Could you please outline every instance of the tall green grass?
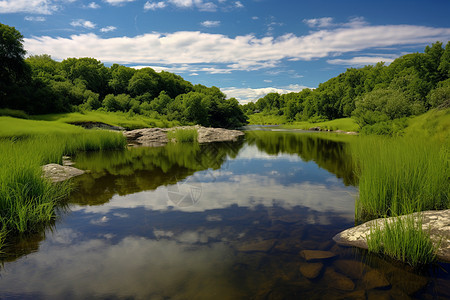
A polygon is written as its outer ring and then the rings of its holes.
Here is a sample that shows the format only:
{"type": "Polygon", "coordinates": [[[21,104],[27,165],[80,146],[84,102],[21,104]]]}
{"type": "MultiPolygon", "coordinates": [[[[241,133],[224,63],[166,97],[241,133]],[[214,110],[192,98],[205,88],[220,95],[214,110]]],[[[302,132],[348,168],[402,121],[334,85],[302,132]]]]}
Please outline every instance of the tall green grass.
{"type": "MultiPolygon", "coordinates": [[[[41,166],[48,163],[61,163],[63,155],[73,154],[77,151],[83,151],[122,148],[126,145],[126,141],[122,134],[113,132],[80,130],[69,131],[64,134],[60,133],[46,134],[35,134],[36,130],[43,130],[38,126],[28,132],[24,131],[20,137],[4,137],[0,139],[0,229],[0,249],[5,241],[5,236],[35,232],[39,230],[55,218],[55,208],[70,192],[70,184],[66,182],[54,184],[42,177],[42,171],[41,166]]],[[[2,136],[9,136],[4,131],[2,136]]],[[[14,120],[8,124],[16,122],[14,120]]]]}
{"type": "Polygon", "coordinates": [[[167,132],[167,138],[170,140],[176,140],[176,141],[181,143],[188,142],[197,142],[198,137],[198,133],[197,129],[193,128],[194,129],[179,129],[171,130],[167,132]]]}
{"type": "Polygon", "coordinates": [[[339,118],[341,119],[330,120],[332,121],[316,122],[316,123],[304,121],[300,122],[293,122],[289,124],[285,124],[280,127],[290,129],[302,129],[306,130],[315,127],[319,127],[324,130],[329,130],[336,131],[334,130],[353,131],[359,131],[359,125],[351,118],[339,118]]]}
{"type": "Polygon", "coordinates": [[[418,267],[424,265],[432,263],[436,260],[436,252],[438,245],[433,245],[429,235],[422,227],[422,216],[407,215],[383,220],[381,224],[376,223],[371,229],[369,235],[367,236],[368,250],[372,252],[380,253],[409,264],[414,267],[418,267]]]}
{"type": "Polygon", "coordinates": [[[414,211],[450,208],[449,196],[450,192],[449,177],[450,173],[449,154],[449,145],[434,139],[410,137],[400,138],[374,137],[360,137],[356,142],[349,144],[352,148],[352,154],[357,166],[356,174],[359,179],[359,197],[356,202],[356,220],[361,221],[387,215],[400,215],[414,211]]]}

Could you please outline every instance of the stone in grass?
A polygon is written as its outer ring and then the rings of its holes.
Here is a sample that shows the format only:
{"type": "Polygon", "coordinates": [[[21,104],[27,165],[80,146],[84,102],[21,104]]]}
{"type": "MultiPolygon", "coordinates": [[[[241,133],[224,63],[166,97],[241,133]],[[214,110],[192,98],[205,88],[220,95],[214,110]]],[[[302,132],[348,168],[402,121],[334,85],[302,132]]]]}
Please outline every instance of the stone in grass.
{"type": "Polygon", "coordinates": [[[310,279],[314,279],[318,277],[322,270],[324,265],[322,263],[318,262],[319,263],[303,263],[301,264],[299,269],[302,275],[307,278],[310,279]]]}
{"type": "Polygon", "coordinates": [[[373,289],[384,289],[390,287],[390,283],[389,282],[383,274],[376,270],[371,270],[364,275],[363,279],[363,283],[368,290],[373,289]]]}
{"type": "Polygon", "coordinates": [[[328,251],[314,250],[302,250],[300,253],[300,254],[307,262],[312,261],[323,260],[332,258],[336,257],[336,254],[332,252],[328,251]]]}
{"type": "Polygon", "coordinates": [[[85,173],[85,171],[72,167],[68,166],[64,166],[57,164],[48,164],[43,166],[42,165],[43,177],[44,177],[48,179],[53,183],[60,182],[67,180],[73,177],[75,177],[81,175],[85,173]]]}
{"type": "Polygon", "coordinates": [[[355,287],[354,283],[351,279],[344,275],[336,272],[333,268],[327,268],[324,274],[324,278],[327,283],[329,287],[344,291],[353,291],[355,287]]]}

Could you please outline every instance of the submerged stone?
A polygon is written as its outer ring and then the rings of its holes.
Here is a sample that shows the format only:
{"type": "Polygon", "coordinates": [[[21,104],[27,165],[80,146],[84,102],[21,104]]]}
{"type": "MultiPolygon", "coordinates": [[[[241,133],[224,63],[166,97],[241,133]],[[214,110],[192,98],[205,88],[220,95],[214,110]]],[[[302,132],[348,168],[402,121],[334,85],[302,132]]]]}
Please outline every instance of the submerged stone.
{"type": "Polygon", "coordinates": [[[316,250],[302,250],[300,253],[300,254],[306,261],[310,261],[323,260],[332,258],[336,257],[336,254],[332,252],[328,251],[316,250]]]}
{"type": "Polygon", "coordinates": [[[324,274],[324,278],[327,282],[328,286],[336,289],[346,291],[350,291],[354,290],[355,286],[354,282],[351,279],[344,275],[336,272],[335,270],[331,268],[327,268],[324,274]]]}
{"type": "Polygon", "coordinates": [[[389,282],[383,274],[376,270],[371,270],[365,274],[363,278],[363,282],[366,288],[367,289],[386,288],[390,286],[389,282]]]}
{"type": "Polygon", "coordinates": [[[237,250],[243,252],[267,252],[272,248],[275,243],[275,240],[262,240],[264,241],[259,241],[247,242],[240,244],[237,246],[237,250]]]}
{"type": "Polygon", "coordinates": [[[353,279],[359,279],[363,277],[364,273],[370,269],[369,267],[361,262],[353,260],[347,259],[339,259],[341,260],[336,260],[333,265],[340,272],[352,278],[353,279]]]}
{"type": "Polygon", "coordinates": [[[302,275],[307,278],[309,279],[313,279],[317,278],[322,270],[324,265],[321,263],[304,263],[302,264],[301,264],[299,269],[302,275]]]}

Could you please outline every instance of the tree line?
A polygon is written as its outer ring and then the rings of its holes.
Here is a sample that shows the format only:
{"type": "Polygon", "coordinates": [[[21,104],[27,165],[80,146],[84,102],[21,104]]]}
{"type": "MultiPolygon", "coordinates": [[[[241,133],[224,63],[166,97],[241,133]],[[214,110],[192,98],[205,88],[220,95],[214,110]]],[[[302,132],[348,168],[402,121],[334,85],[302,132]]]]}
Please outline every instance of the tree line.
{"type": "Polygon", "coordinates": [[[199,84],[195,85],[178,75],[165,71],[157,72],[151,68],[136,69],[117,64],[107,67],[100,61],[94,58],[67,58],[60,62],[54,60],[48,55],[36,55],[25,58],[26,52],[23,47],[23,35],[13,27],[0,24],[0,108],[6,108],[22,110],[29,114],[40,114],[70,112],[82,110],[94,110],[119,111],[145,115],[156,118],[164,117],[170,120],[178,120],[184,123],[196,123],[204,126],[221,127],[238,127],[247,123],[247,119],[235,98],[229,98],[216,87],[207,87],[199,84]]]}
{"type": "Polygon", "coordinates": [[[416,53],[408,54],[396,59],[388,66],[381,62],[373,66],[366,66],[362,68],[350,68],[345,72],[319,85],[317,89],[305,89],[297,93],[280,94],[276,93],[271,93],[257,100],[241,107],[248,114],[259,112],[270,115],[283,115],[289,121],[316,121],[329,120],[346,117],[353,117],[360,126],[369,132],[378,133],[389,133],[396,126],[400,126],[405,117],[421,114],[433,108],[450,106],[450,41],[444,48],[442,42],[438,42],[426,47],[424,53],[416,53]]]}

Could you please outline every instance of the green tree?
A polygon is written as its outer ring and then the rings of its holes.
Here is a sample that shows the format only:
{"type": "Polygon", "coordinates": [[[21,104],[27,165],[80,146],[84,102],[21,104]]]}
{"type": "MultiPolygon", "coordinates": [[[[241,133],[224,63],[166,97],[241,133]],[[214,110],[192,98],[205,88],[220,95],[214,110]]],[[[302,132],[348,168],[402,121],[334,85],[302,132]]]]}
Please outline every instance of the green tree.
{"type": "Polygon", "coordinates": [[[24,60],[26,52],[23,46],[23,37],[21,33],[14,28],[0,23],[0,103],[0,107],[20,108],[20,109],[26,105],[24,102],[28,95],[26,95],[27,90],[30,80],[30,69],[24,60]]]}
{"type": "Polygon", "coordinates": [[[152,98],[156,97],[160,91],[160,78],[154,70],[150,68],[144,68],[135,72],[131,79],[129,81],[128,89],[130,93],[134,96],[142,95],[146,93],[150,94],[152,98]]]}

